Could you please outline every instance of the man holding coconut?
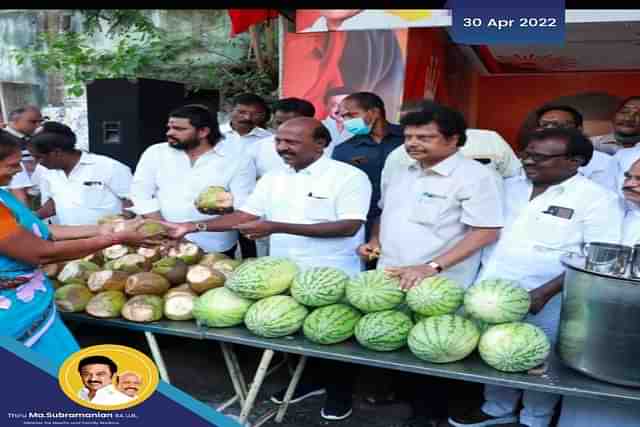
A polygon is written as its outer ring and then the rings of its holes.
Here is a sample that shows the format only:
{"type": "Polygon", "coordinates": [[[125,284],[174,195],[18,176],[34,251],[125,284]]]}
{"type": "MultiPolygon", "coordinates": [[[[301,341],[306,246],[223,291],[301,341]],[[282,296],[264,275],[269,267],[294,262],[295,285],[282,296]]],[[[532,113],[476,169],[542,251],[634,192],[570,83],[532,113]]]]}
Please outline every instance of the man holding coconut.
{"type": "MultiPolygon", "coordinates": [[[[292,259],[302,269],[313,267],[335,267],[354,277],[363,267],[355,249],[364,241],[364,228],[372,191],[371,183],[365,174],[353,166],[323,156],[324,150],[330,141],[330,132],[317,120],[306,116],[289,119],[279,127],[275,139],[277,152],[289,167],[268,171],[258,182],[255,190],[243,205],[232,213],[208,221],[167,224],[170,237],[177,238],[202,228],[212,231],[238,230],[249,238],[254,239],[270,236],[270,255],[292,259]]],[[[318,376],[316,381],[305,380],[299,384],[291,402],[327,392],[327,397],[321,412],[322,417],[329,420],[345,419],[352,413],[352,380],[348,378],[354,372],[339,364],[314,360],[315,367],[305,370],[318,376]]],[[[272,402],[282,403],[284,390],[272,396],[272,402]]]]}
{"type": "MultiPolygon", "coordinates": [[[[189,224],[193,221],[204,221],[214,218],[216,213],[223,213],[225,209],[215,209],[202,212],[196,208],[195,203],[204,191],[208,190],[212,197],[221,196],[227,200],[220,205],[242,205],[255,186],[255,169],[241,147],[221,135],[215,115],[206,107],[199,105],[186,105],[171,112],[168,121],[167,142],[155,144],[146,149],[139,162],[132,182],[130,196],[136,213],[149,218],[189,224]],[[225,192],[219,191],[208,187],[221,187],[225,192]]],[[[207,252],[221,252],[233,258],[238,240],[238,232],[234,230],[212,232],[201,226],[190,231],[185,237],[207,252]]]]}

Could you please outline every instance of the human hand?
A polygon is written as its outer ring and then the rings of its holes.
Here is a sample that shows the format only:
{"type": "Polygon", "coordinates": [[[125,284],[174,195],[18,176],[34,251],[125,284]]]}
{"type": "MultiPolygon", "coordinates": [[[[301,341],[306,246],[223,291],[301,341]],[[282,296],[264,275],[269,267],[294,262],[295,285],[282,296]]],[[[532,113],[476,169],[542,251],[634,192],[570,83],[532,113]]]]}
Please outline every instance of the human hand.
{"type": "Polygon", "coordinates": [[[183,238],[186,234],[197,231],[193,223],[176,223],[164,221],[156,221],[165,226],[167,230],[167,234],[171,239],[178,240],[183,238]]]}
{"type": "Polygon", "coordinates": [[[256,220],[234,226],[233,229],[236,229],[248,238],[253,240],[262,238],[267,237],[275,232],[274,223],[270,221],[260,220],[256,220]]]}
{"type": "Polygon", "coordinates": [[[528,291],[531,299],[531,303],[529,312],[534,315],[539,313],[544,307],[550,298],[542,287],[541,287],[528,291]]]}
{"type": "Polygon", "coordinates": [[[378,242],[370,242],[366,243],[359,246],[356,251],[359,257],[368,262],[373,260],[379,258],[380,254],[380,246],[378,242]]]}
{"type": "Polygon", "coordinates": [[[400,288],[407,291],[416,286],[423,280],[426,278],[434,276],[439,272],[428,265],[416,265],[418,266],[396,267],[389,267],[384,270],[389,277],[400,278],[400,288]]]}

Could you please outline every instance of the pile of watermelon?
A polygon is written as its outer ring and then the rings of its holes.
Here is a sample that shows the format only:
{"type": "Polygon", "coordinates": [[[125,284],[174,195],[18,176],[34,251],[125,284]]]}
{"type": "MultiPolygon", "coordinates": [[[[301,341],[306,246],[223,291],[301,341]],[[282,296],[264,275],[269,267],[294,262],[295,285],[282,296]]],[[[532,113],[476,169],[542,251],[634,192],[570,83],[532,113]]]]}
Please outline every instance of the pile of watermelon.
{"type": "MultiPolygon", "coordinates": [[[[323,345],[333,345],[353,338],[362,346],[373,351],[390,352],[407,347],[417,358],[432,363],[450,363],[464,359],[477,349],[482,359],[495,369],[507,372],[526,371],[544,362],[550,351],[549,340],[540,328],[522,321],[530,309],[530,294],[516,282],[499,279],[483,280],[466,290],[453,280],[442,276],[427,278],[407,292],[400,289],[398,280],[378,270],[363,272],[352,278],[336,268],[320,267],[302,270],[290,259],[267,256],[242,262],[226,259],[220,254],[202,256],[198,247],[198,258],[189,260],[193,265],[183,266],[181,276],[174,275],[176,268],[163,258],[155,271],[133,274],[117,270],[112,274],[111,270],[95,272],[96,280],[88,279],[90,288],[103,274],[109,286],[127,286],[124,290],[136,296],[116,314],[135,321],[155,321],[163,317],[162,305],[164,301],[164,316],[176,320],[195,320],[199,325],[216,328],[244,325],[251,333],[264,338],[284,337],[301,332],[311,342],[323,345]],[[148,306],[159,307],[156,315],[142,319],[139,314],[149,312],[148,306]],[[114,276],[123,279],[116,283],[114,276]]],[[[58,290],[56,297],[60,310],[77,311],[71,303],[80,299],[76,294],[83,296],[83,304],[91,306],[93,294],[89,290],[79,294],[74,286],[83,291],[86,285],[69,280],[70,284],[58,290]]],[[[77,281],[83,278],[78,273],[71,278],[77,281]]],[[[106,287],[103,294],[116,292],[106,287]]]]}

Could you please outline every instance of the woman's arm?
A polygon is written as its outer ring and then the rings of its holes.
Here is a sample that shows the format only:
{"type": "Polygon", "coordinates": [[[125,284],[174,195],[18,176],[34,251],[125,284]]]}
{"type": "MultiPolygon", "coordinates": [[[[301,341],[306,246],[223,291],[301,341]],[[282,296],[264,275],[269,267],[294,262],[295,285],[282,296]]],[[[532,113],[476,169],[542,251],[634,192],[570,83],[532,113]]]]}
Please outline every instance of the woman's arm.
{"type": "Polygon", "coordinates": [[[33,234],[19,227],[11,234],[0,241],[0,254],[33,265],[38,265],[77,259],[94,253],[107,247],[118,244],[140,244],[145,238],[143,234],[135,231],[126,231],[93,237],[66,241],[49,241],[38,238],[33,234]]]}
{"type": "Polygon", "coordinates": [[[94,237],[105,233],[101,232],[101,227],[97,225],[80,225],[76,226],[54,225],[49,225],[49,230],[54,240],[58,241],[94,237]]]}

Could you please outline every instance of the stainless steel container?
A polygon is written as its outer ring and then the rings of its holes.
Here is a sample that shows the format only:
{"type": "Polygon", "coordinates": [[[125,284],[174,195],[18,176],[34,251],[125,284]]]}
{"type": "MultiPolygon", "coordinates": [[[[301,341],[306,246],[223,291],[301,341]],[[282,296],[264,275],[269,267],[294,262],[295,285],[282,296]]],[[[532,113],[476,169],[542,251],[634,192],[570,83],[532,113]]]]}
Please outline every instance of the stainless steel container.
{"type": "Polygon", "coordinates": [[[562,258],[562,263],[566,267],[557,350],[562,361],[570,367],[594,378],[622,385],[640,387],[640,280],[636,279],[591,272],[585,269],[585,257],[565,254],[562,258]]]}

